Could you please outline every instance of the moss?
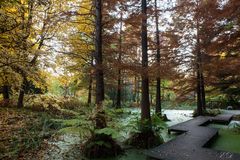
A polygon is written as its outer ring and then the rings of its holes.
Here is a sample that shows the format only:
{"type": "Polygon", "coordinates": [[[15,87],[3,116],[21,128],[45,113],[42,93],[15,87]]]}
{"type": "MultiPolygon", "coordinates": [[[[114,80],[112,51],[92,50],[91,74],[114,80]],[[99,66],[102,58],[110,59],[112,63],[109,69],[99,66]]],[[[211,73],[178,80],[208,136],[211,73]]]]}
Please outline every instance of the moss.
{"type": "Polygon", "coordinates": [[[78,119],[72,119],[68,120],[60,119],[54,119],[55,122],[60,123],[64,126],[66,127],[73,126],[78,126],[80,122],[80,120],[78,119]]]}
{"type": "Polygon", "coordinates": [[[211,148],[219,150],[227,151],[231,152],[240,153],[240,134],[235,133],[234,131],[227,129],[221,129],[219,132],[219,137],[214,141],[210,147],[211,148]]]}

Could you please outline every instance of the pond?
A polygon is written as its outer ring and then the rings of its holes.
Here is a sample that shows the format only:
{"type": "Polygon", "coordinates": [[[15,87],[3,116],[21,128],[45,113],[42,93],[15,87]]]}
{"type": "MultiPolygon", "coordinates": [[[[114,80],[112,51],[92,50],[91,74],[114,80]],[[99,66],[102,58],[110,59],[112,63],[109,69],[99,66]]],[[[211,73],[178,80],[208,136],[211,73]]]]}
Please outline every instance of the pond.
{"type": "Polygon", "coordinates": [[[192,119],[193,110],[164,110],[163,113],[164,115],[165,113],[170,121],[169,121],[165,123],[169,126],[176,125],[176,124],[184,122],[188,120],[192,119]]]}

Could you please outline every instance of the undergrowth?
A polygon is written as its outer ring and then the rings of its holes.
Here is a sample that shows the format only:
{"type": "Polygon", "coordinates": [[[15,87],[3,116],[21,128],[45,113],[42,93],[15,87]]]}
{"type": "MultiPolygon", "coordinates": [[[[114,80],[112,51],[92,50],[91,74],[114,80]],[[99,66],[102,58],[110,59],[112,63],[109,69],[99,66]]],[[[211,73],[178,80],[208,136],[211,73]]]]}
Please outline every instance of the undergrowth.
{"type": "MultiPolygon", "coordinates": [[[[213,117],[218,115],[222,113],[223,112],[219,109],[205,109],[207,110],[203,111],[203,115],[206,116],[213,116],[213,117]]],[[[197,110],[194,110],[193,115],[193,117],[197,117],[198,115],[197,110]]]]}
{"type": "Polygon", "coordinates": [[[70,97],[60,97],[52,95],[29,95],[25,97],[25,108],[30,109],[34,111],[41,112],[45,112],[53,115],[57,115],[67,117],[73,117],[81,113],[82,108],[85,108],[86,104],[82,103],[78,98],[70,97]]]}
{"type": "Polygon", "coordinates": [[[12,110],[2,111],[7,113],[3,116],[5,116],[5,120],[2,122],[5,124],[3,141],[0,142],[0,159],[18,159],[18,157],[24,154],[32,151],[40,147],[41,143],[46,139],[50,138],[60,127],[60,126],[52,121],[50,116],[46,114],[38,114],[24,111],[20,111],[11,109],[12,110]],[[11,116],[8,115],[11,114],[11,116]]]}

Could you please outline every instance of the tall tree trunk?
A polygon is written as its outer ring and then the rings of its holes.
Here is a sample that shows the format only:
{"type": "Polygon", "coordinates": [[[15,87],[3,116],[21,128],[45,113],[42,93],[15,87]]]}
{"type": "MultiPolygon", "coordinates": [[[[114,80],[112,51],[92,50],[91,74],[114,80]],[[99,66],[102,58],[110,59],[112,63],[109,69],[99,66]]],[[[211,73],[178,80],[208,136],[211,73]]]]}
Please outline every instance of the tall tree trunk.
{"type": "Polygon", "coordinates": [[[89,79],[90,77],[89,81],[88,92],[88,102],[87,102],[89,106],[92,102],[92,76],[90,75],[89,79]]]}
{"type": "Polygon", "coordinates": [[[134,94],[134,102],[137,102],[135,103],[139,104],[139,81],[138,76],[135,76],[134,83],[135,83],[134,94]]]}
{"type": "Polygon", "coordinates": [[[134,83],[133,96],[133,102],[136,102],[136,98],[137,90],[137,83],[136,85],[137,81],[136,76],[134,76],[134,83]]]}
{"type": "Polygon", "coordinates": [[[162,115],[160,114],[162,114],[162,110],[161,107],[162,109],[161,104],[161,79],[159,78],[157,78],[156,94],[156,106],[155,110],[156,114],[162,115]]]}
{"type": "MultiPolygon", "coordinates": [[[[92,72],[90,72],[89,77],[89,81],[88,94],[88,104],[90,105],[92,102],[92,91],[93,87],[92,89],[93,77],[92,72]]],[[[93,56],[91,56],[91,67],[93,67],[93,56]]]]}
{"type": "Polygon", "coordinates": [[[96,16],[95,23],[96,31],[95,44],[95,48],[96,72],[96,97],[97,113],[98,111],[96,118],[96,128],[100,129],[106,127],[106,122],[103,114],[102,107],[104,99],[104,78],[103,67],[102,48],[102,0],[95,0],[95,6],[96,16]]]}
{"type": "Polygon", "coordinates": [[[198,115],[203,115],[202,99],[201,84],[201,80],[199,68],[200,68],[198,62],[197,63],[197,111],[198,115]]]}
{"type": "Polygon", "coordinates": [[[149,93],[149,87],[148,68],[148,49],[147,30],[147,4],[146,0],[142,0],[142,32],[141,36],[142,42],[142,65],[143,69],[142,78],[142,93],[141,112],[141,121],[145,123],[147,122],[149,124],[146,126],[142,126],[143,128],[141,129],[145,130],[147,129],[147,130],[151,129],[151,119],[150,112],[149,93]]]}
{"type": "Polygon", "coordinates": [[[117,100],[116,104],[117,108],[120,108],[121,106],[121,102],[122,86],[121,82],[122,80],[121,69],[122,53],[122,30],[123,24],[122,19],[123,21],[123,16],[121,12],[121,18],[120,16],[121,20],[120,25],[120,30],[119,45],[119,54],[118,61],[119,65],[118,72],[118,78],[117,93],[117,100]]]}
{"type": "Polygon", "coordinates": [[[201,66],[201,72],[202,70],[201,75],[201,88],[202,94],[201,92],[202,98],[202,104],[203,110],[206,110],[206,105],[205,92],[205,84],[203,74],[203,69],[201,66]]]}
{"type": "Polygon", "coordinates": [[[96,104],[99,104],[103,102],[104,100],[104,80],[103,67],[102,50],[102,0],[95,0],[96,10],[96,34],[95,47],[96,51],[95,55],[96,65],[96,104]]]}
{"type": "Polygon", "coordinates": [[[118,73],[118,78],[117,93],[117,100],[116,104],[117,108],[120,108],[121,106],[122,92],[121,77],[121,71],[119,68],[118,73]]]}
{"type": "MultiPolygon", "coordinates": [[[[157,0],[155,0],[155,14],[156,30],[156,38],[157,54],[156,56],[157,60],[158,66],[160,66],[160,43],[159,30],[159,26],[158,11],[157,0]]],[[[156,114],[162,115],[161,114],[161,109],[162,111],[161,106],[161,80],[160,76],[157,77],[156,92],[156,108],[155,110],[156,114]]]]}
{"type": "MultiPolygon", "coordinates": [[[[202,89],[202,80],[201,75],[202,75],[201,52],[200,44],[199,29],[200,28],[199,23],[199,14],[197,11],[197,20],[196,25],[197,23],[196,27],[197,31],[196,53],[197,51],[196,56],[196,64],[197,80],[197,109],[198,115],[203,115],[203,97],[202,92],[203,94],[202,89]]],[[[197,7],[199,7],[199,3],[197,0],[197,7]]]]}
{"type": "Polygon", "coordinates": [[[136,101],[139,106],[140,102],[140,78],[137,78],[137,84],[136,97],[136,101]]]}

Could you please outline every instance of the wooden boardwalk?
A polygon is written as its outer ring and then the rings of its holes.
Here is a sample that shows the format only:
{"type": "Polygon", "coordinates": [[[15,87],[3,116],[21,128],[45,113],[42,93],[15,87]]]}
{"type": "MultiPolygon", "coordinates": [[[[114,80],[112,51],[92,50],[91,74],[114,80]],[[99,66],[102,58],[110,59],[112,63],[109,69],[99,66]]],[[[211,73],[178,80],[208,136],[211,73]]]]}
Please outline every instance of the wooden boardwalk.
{"type": "Polygon", "coordinates": [[[218,134],[218,129],[207,127],[206,125],[210,123],[216,123],[227,124],[232,120],[233,115],[229,114],[222,114],[215,117],[205,117],[201,116],[191,120],[175,125],[169,128],[169,132],[175,132],[182,133],[181,135],[170,141],[146,152],[148,156],[154,159],[167,160],[240,160],[240,154],[237,154],[224,151],[219,151],[207,148],[205,148],[218,134]]]}

